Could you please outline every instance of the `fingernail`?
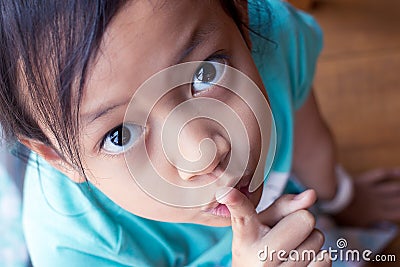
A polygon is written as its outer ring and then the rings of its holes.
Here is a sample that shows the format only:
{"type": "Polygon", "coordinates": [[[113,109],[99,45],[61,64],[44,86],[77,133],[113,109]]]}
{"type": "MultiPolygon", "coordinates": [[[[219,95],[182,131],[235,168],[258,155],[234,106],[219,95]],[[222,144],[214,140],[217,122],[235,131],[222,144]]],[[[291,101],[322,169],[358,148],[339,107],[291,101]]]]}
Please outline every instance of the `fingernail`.
{"type": "Polygon", "coordinates": [[[222,204],[224,204],[226,199],[227,194],[233,189],[230,187],[224,187],[219,189],[218,189],[215,194],[215,197],[218,202],[222,204]]]}
{"type": "Polygon", "coordinates": [[[301,193],[297,195],[292,199],[294,200],[299,200],[303,199],[306,195],[308,193],[305,193],[309,190],[305,190],[307,191],[304,191],[301,193]]]}

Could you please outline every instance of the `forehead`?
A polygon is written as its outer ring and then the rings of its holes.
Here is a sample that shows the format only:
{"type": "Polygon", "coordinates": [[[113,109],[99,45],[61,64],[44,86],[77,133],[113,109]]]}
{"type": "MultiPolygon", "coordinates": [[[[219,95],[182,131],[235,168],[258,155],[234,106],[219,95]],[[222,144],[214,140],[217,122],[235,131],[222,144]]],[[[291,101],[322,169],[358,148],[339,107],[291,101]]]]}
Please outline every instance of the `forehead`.
{"type": "MultiPolygon", "coordinates": [[[[86,113],[94,109],[107,99],[115,99],[118,94],[122,93],[120,88],[124,88],[123,92],[132,94],[137,87],[153,74],[176,63],[184,53],[183,48],[196,31],[205,34],[210,33],[222,23],[220,15],[226,15],[223,11],[219,1],[179,0],[163,0],[157,1],[141,0],[128,2],[116,16],[108,27],[103,37],[97,57],[94,62],[88,76],[88,80],[83,97],[81,110],[86,113]]],[[[212,37],[206,41],[209,45],[213,42],[212,37]]],[[[201,46],[197,49],[202,50],[201,46]]]]}

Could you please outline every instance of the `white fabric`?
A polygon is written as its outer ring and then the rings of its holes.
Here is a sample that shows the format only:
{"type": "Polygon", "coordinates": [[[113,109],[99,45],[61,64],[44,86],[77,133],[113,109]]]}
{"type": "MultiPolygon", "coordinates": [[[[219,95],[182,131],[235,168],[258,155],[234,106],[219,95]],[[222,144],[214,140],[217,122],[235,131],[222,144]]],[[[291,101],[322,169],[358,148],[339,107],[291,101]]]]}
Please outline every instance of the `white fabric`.
{"type": "Polygon", "coordinates": [[[335,196],[332,200],[328,201],[320,201],[319,208],[325,213],[332,214],[336,214],[343,210],[343,209],[349,205],[353,198],[354,190],[353,185],[353,181],[349,174],[344,170],[342,166],[337,165],[335,169],[336,173],[337,185],[337,191],[335,196]]]}
{"type": "Polygon", "coordinates": [[[256,208],[256,212],[258,213],[264,210],[272,204],[275,200],[281,196],[284,190],[288,180],[290,173],[286,172],[271,172],[268,177],[267,181],[265,182],[264,183],[263,188],[263,192],[259,203],[257,207],[256,208]]]}

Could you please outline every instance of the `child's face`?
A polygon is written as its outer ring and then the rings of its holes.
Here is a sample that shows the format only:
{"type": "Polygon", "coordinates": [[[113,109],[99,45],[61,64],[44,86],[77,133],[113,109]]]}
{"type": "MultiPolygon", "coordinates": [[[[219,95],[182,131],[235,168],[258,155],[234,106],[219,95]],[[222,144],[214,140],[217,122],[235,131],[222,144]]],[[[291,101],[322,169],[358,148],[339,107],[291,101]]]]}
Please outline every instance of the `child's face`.
{"type": "MultiPolygon", "coordinates": [[[[165,179],[180,186],[194,187],[204,185],[215,180],[228,164],[232,146],[227,132],[218,123],[206,118],[192,120],[182,128],[178,140],[180,151],[185,158],[196,160],[199,156],[199,142],[207,137],[214,142],[217,150],[215,158],[207,168],[196,173],[190,173],[181,170],[168,160],[163,152],[160,136],[164,121],[171,110],[187,100],[202,97],[217,99],[230,106],[244,123],[249,139],[250,156],[243,178],[247,179],[253,175],[260,155],[260,133],[256,119],[251,110],[243,100],[227,89],[217,86],[193,88],[179,87],[163,96],[155,105],[145,126],[126,124],[125,128],[115,128],[122,125],[132,95],[146,79],[157,72],[180,62],[209,60],[211,68],[203,67],[204,72],[211,71],[211,75],[224,75],[211,67],[213,62],[230,65],[249,76],[264,92],[262,83],[245,42],[235,23],[223,10],[218,1],[157,1],[135,0],[123,8],[108,27],[97,57],[90,71],[81,106],[82,140],[83,147],[82,158],[89,180],[99,189],[117,204],[134,214],[155,220],[177,222],[189,222],[220,226],[230,224],[230,218],[214,215],[211,209],[216,207],[215,199],[210,199],[210,204],[192,208],[181,208],[163,204],[142,191],[132,177],[126,163],[138,161],[147,156],[134,145],[137,140],[145,140],[147,153],[159,174],[165,179]],[[121,131],[127,139],[123,141],[125,152],[118,154],[122,148],[116,137],[121,137],[121,131]],[[197,33],[195,40],[191,38],[197,33]]],[[[258,205],[262,190],[261,186],[248,196],[254,205],[258,205]]],[[[129,108],[136,114],[141,114],[141,104],[129,108]]]]}

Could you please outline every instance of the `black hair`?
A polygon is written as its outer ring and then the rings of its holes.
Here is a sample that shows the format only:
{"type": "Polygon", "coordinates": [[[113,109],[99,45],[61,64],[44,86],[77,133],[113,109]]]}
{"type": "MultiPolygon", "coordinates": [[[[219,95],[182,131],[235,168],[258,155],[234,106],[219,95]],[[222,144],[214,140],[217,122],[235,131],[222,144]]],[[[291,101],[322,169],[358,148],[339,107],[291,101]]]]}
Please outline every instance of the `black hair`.
{"type": "MultiPolygon", "coordinates": [[[[38,0],[32,1],[20,0],[0,1],[0,124],[2,125],[4,138],[9,142],[15,142],[22,137],[38,141],[52,147],[60,156],[64,160],[83,172],[82,164],[80,160],[78,139],[79,133],[79,109],[86,77],[91,61],[95,56],[106,28],[112,19],[129,0],[38,0]],[[39,125],[44,125],[51,133],[47,135],[39,125]]],[[[220,0],[224,9],[235,21],[242,33],[247,24],[240,9],[247,8],[247,0],[220,0]]]]}
{"type": "Polygon", "coordinates": [[[14,1],[1,1],[0,7],[0,122],[2,126],[4,138],[10,142],[14,142],[21,137],[32,139],[52,147],[65,160],[76,165],[80,163],[78,149],[78,123],[79,105],[73,104],[80,102],[90,60],[96,52],[104,32],[113,17],[126,1],[120,0],[99,0],[95,1],[59,0],[48,0],[32,1],[16,0],[14,1]],[[39,125],[45,125],[49,130],[53,140],[52,142],[39,125]]]}

